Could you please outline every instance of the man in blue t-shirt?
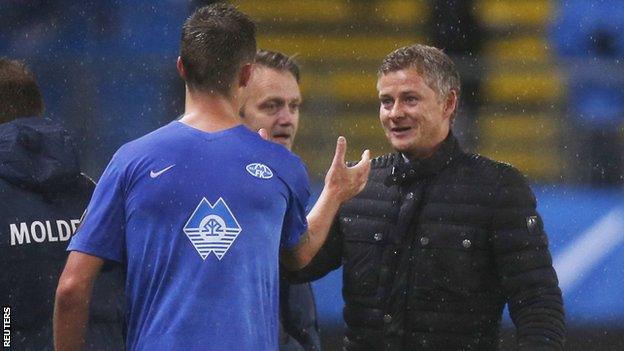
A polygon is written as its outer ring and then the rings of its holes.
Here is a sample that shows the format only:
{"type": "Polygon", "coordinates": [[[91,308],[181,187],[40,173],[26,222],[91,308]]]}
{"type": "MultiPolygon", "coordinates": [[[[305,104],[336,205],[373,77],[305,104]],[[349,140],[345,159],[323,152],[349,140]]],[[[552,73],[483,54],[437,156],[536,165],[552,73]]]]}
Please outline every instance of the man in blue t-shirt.
{"type": "Polygon", "coordinates": [[[252,74],[252,64],[256,49],[254,23],[230,4],[219,3],[198,9],[184,24],[177,68],[186,85],[185,113],[181,119],[121,147],[113,157],[101,178],[79,229],[69,247],[71,252],[57,288],[54,322],[55,347],[59,351],[80,349],[83,342],[92,284],[105,259],[124,262],[128,268],[126,287],[128,328],[127,349],[135,350],[277,350],[278,312],[278,255],[287,269],[299,269],[308,263],[323,244],[339,205],[363,189],[370,168],[368,152],[364,153],[359,165],[349,168],[344,165],[345,139],[339,138],[333,163],[326,177],[325,188],[307,222],[305,210],[309,195],[306,171],[300,160],[281,146],[265,140],[242,125],[238,115],[240,94],[252,74]]]}

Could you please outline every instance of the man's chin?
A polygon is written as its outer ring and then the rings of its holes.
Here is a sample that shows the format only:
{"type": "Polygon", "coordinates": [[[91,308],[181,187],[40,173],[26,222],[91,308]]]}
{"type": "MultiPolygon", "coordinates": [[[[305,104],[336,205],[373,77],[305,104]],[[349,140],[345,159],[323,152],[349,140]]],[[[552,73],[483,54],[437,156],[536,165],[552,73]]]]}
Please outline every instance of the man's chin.
{"type": "Polygon", "coordinates": [[[291,143],[291,138],[285,138],[279,137],[275,138],[276,137],[272,138],[272,141],[279,144],[283,146],[289,150],[291,150],[292,142],[291,143]]]}
{"type": "Polygon", "coordinates": [[[411,145],[401,142],[396,142],[390,141],[390,143],[393,149],[398,152],[405,154],[405,153],[409,153],[410,147],[411,145]]]}

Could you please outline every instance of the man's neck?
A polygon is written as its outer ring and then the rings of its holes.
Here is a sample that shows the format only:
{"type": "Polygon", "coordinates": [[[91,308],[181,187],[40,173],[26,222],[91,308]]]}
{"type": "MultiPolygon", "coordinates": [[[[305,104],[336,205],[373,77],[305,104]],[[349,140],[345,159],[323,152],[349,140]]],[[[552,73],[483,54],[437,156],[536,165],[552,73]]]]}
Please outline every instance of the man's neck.
{"type": "Polygon", "coordinates": [[[413,150],[407,151],[401,153],[405,161],[407,162],[427,159],[431,157],[440,149],[451,133],[449,128],[441,134],[445,137],[437,140],[441,140],[430,147],[413,150]]]}
{"type": "Polygon", "coordinates": [[[179,121],[200,130],[207,132],[215,132],[234,127],[242,123],[238,114],[238,105],[237,96],[228,97],[218,94],[212,94],[195,91],[193,92],[187,88],[186,92],[184,116],[179,121]]]}

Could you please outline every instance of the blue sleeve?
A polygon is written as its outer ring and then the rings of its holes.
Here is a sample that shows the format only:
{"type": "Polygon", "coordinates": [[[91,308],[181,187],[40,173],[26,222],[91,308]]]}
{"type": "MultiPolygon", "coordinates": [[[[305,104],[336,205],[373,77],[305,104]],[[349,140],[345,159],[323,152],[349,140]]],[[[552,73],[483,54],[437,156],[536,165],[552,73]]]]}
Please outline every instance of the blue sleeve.
{"type": "Polygon", "coordinates": [[[116,154],[107,167],[96,187],[83,219],[75,235],[68,246],[68,251],[77,251],[109,260],[124,262],[125,258],[125,224],[124,170],[120,167],[116,154]]]}
{"type": "Polygon", "coordinates": [[[310,188],[307,173],[303,164],[299,161],[293,176],[288,186],[289,190],[289,195],[288,206],[283,223],[281,237],[281,249],[293,249],[299,242],[300,237],[305,233],[308,227],[306,216],[306,211],[310,196],[310,188]]]}

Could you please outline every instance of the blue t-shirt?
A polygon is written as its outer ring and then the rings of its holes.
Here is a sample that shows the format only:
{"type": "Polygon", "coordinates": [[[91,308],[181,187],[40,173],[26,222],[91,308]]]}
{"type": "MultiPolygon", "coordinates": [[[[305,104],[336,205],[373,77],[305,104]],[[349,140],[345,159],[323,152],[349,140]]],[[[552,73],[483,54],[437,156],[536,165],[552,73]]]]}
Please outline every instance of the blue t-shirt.
{"type": "Polygon", "coordinates": [[[309,186],[305,169],[301,161],[282,146],[266,141],[242,125],[214,133],[206,133],[176,121],[143,137],[122,146],[114,156],[100,179],[81,226],[67,248],[103,258],[127,263],[128,350],[276,350],[278,346],[278,257],[280,248],[292,248],[307,228],[305,208],[309,197],[309,186]]]}

